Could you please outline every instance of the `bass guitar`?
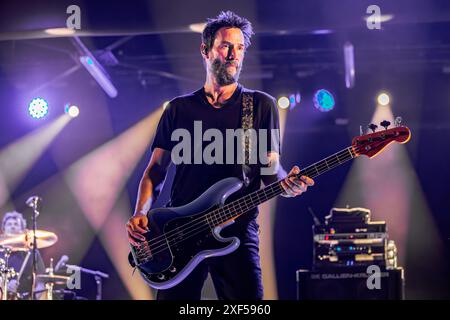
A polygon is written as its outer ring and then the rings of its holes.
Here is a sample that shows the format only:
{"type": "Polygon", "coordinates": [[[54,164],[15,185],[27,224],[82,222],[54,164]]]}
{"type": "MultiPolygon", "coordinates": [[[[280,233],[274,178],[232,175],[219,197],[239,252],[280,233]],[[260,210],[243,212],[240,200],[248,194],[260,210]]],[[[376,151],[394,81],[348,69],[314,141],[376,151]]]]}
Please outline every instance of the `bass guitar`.
{"type": "MultiPolygon", "coordinates": [[[[186,278],[201,261],[209,257],[226,255],[237,249],[241,241],[236,237],[223,238],[219,233],[236,219],[260,204],[284,192],[280,180],[231,202],[225,204],[227,197],[240,189],[243,184],[238,178],[230,177],[217,182],[191,203],[178,207],[159,208],[148,211],[148,232],[144,234],[146,240],[141,242],[138,246],[132,246],[128,259],[131,266],[138,269],[145,280],[149,285],[157,289],[167,289],[176,285],[186,278]]],[[[396,126],[396,127],[352,138],[352,145],[301,170],[298,177],[303,175],[314,178],[359,156],[363,155],[373,158],[393,142],[404,143],[410,140],[411,132],[406,126],[396,126]]]]}

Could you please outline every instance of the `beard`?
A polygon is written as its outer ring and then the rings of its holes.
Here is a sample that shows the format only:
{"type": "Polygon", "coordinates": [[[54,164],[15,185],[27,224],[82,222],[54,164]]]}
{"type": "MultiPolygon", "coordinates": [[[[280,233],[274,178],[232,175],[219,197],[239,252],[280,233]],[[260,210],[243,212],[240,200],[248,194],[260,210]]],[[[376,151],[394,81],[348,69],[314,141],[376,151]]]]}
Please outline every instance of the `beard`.
{"type": "Polygon", "coordinates": [[[221,62],[218,58],[213,61],[211,65],[211,69],[212,73],[215,77],[217,83],[221,86],[229,85],[234,83],[238,81],[242,66],[235,61],[231,61],[221,62]],[[236,71],[234,74],[227,68],[231,65],[235,65],[236,71]]]}

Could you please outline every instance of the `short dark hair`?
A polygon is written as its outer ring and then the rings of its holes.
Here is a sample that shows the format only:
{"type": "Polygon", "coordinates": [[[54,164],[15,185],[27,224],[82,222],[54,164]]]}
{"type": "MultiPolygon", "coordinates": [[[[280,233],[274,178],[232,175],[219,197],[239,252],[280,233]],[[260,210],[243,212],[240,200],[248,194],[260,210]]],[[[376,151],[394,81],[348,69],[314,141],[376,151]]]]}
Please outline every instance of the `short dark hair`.
{"type": "Polygon", "coordinates": [[[217,31],[222,28],[239,28],[242,32],[244,36],[244,44],[247,49],[251,45],[250,37],[254,34],[251,23],[245,18],[239,16],[231,11],[223,11],[215,18],[208,18],[207,23],[203,31],[202,36],[202,41],[206,46],[209,51],[213,46],[213,45],[217,31]]]}

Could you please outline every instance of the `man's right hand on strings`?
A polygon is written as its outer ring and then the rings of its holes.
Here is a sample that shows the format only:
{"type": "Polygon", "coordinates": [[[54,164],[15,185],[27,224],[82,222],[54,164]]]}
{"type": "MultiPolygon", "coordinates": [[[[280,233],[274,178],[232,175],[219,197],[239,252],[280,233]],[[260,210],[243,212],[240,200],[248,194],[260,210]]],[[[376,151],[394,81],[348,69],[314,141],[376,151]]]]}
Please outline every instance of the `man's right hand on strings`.
{"type": "Polygon", "coordinates": [[[141,241],[145,241],[145,236],[144,238],[143,234],[149,231],[148,227],[148,219],[146,215],[142,214],[138,214],[133,216],[132,216],[127,223],[126,226],[128,234],[128,238],[131,245],[135,246],[139,245],[141,241]]]}

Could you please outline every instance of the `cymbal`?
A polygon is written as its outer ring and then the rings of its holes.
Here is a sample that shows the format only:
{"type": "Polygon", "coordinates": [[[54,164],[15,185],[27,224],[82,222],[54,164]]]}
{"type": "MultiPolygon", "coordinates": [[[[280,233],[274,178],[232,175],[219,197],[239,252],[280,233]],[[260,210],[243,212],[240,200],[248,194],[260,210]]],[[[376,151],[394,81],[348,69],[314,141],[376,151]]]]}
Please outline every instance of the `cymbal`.
{"type": "Polygon", "coordinates": [[[52,283],[58,285],[66,285],[68,280],[71,278],[67,276],[57,275],[43,274],[39,274],[35,276],[37,280],[40,281],[47,283],[52,283]]]}
{"type": "MultiPolygon", "coordinates": [[[[13,251],[25,251],[31,249],[33,246],[33,233],[30,229],[25,232],[20,234],[0,234],[0,245],[5,247],[9,247],[13,251]]],[[[56,243],[58,239],[57,235],[55,233],[43,230],[36,230],[36,243],[38,249],[49,247],[56,243]]]]}

